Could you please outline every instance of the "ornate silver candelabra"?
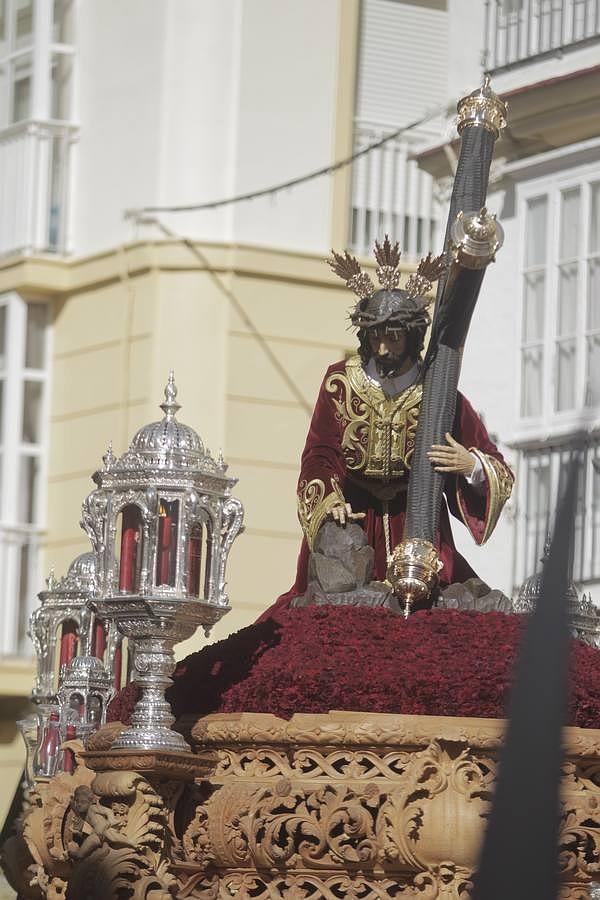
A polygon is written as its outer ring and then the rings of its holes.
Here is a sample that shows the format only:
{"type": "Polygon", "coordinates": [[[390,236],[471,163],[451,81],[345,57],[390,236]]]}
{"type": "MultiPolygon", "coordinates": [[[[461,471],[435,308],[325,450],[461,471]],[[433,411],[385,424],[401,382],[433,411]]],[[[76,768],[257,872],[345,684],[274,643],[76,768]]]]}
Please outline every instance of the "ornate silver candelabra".
{"type": "Polygon", "coordinates": [[[195,431],[177,420],[176,388],[172,371],[165,392],[162,419],[139,429],[127,451],[117,460],[110,446],[101,469],[92,476],[98,488],[84,500],[82,526],[90,537],[97,558],[98,592],[92,604],[100,618],[116,623],[120,632],[127,637],[133,657],[134,677],[142,692],[131,719],[132,727],[116,740],[112,749],[130,749],[182,751],[190,749],[181,735],[171,729],[174,719],[164,695],[175,666],[173,647],[202,626],[207,634],[229,609],[225,578],[226,561],[230,548],[243,523],[243,506],[230,493],[237,480],[226,475],[227,467],[222,457],[215,461],[195,431]]]}
{"type": "MultiPolygon", "coordinates": [[[[566,598],[570,630],[573,637],[583,641],[595,647],[600,649],[600,610],[593,602],[591,596],[584,593],[580,598],[574,583],[571,581],[568,588],[566,598]]],[[[541,560],[542,570],[534,574],[525,580],[521,586],[514,604],[514,611],[520,613],[531,613],[542,596],[543,576],[543,568],[549,556],[551,541],[549,534],[545,543],[543,556],[541,560]]]]}

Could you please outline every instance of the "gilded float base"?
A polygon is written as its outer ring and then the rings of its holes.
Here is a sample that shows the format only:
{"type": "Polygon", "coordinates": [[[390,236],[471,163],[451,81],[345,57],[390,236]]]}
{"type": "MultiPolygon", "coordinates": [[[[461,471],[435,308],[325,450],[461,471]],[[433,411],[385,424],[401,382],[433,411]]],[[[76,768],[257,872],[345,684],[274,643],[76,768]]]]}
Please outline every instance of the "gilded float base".
{"type": "MultiPolygon", "coordinates": [[[[76,772],[38,783],[29,795],[16,835],[5,845],[2,863],[21,899],[118,900],[125,896],[140,900],[255,898],[259,900],[403,898],[414,900],[468,900],[496,777],[497,759],[505,723],[500,720],[334,712],[324,715],[295,715],[289,722],[267,714],[212,715],[199,720],[191,729],[194,754],[142,753],[96,749],[78,757],[76,772]]],[[[596,781],[600,762],[600,730],[565,729],[560,862],[563,900],[587,900],[598,871],[600,844],[600,789],[596,781]]]]}

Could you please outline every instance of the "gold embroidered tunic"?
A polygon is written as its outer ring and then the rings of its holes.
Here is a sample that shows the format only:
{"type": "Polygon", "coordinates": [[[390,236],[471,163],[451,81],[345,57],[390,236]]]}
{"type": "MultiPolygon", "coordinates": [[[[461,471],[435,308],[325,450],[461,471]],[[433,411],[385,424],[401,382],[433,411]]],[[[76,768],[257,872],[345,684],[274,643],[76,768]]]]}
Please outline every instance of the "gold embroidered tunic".
{"type": "MultiPolygon", "coordinates": [[[[363,525],[376,552],[376,576],[383,579],[385,572],[385,555],[382,520],[384,510],[389,513],[393,546],[402,539],[408,479],[422,395],[422,387],[419,381],[392,397],[387,397],[381,387],[367,375],[358,355],[331,366],[325,376],[315,408],[302,460],[298,491],[298,513],[308,544],[312,546],[316,533],[333,508],[341,502],[350,502],[354,512],[365,512],[363,525]]],[[[513,481],[512,473],[488,435],[483,424],[466,399],[459,395],[453,434],[458,441],[473,451],[481,463],[486,482],[478,487],[470,486],[460,475],[446,478],[446,496],[449,510],[465,523],[478,543],[483,543],[493,531],[503,506],[510,495],[513,481]]],[[[462,581],[475,574],[455,549],[450,528],[447,509],[444,504],[440,524],[440,552],[444,567],[441,574],[441,582],[462,581]]]]}

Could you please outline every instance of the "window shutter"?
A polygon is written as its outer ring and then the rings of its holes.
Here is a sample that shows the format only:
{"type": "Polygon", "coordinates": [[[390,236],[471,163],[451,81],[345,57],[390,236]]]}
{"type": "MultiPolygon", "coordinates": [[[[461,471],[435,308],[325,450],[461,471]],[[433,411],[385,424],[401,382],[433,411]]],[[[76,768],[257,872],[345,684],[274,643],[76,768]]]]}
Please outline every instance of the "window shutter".
{"type": "Polygon", "coordinates": [[[439,104],[446,93],[447,49],[447,12],[439,2],[409,2],[405,0],[363,0],[356,116],[359,121],[400,126],[422,115],[424,111],[439,104]]]}

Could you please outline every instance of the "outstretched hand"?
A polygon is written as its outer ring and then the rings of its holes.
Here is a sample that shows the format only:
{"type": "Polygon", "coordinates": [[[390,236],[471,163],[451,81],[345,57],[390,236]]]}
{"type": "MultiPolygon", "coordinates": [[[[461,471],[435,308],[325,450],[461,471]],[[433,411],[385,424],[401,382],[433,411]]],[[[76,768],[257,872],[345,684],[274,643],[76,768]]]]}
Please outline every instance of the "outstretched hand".
{"type": "Polygon", "coordinates": [[[447,445],[432,445],[430,450],[427,455],[432,464],[437,472],[459,474],[469,478],[472,475],[476,462],[475,456],[451,436],[448,432],[444,435],[447,441],[447,445]]]}
{"type": "Polygon", "coordinates": [[[340,525],[345,526],[347,522],[359,520],[365,518],[366,513],[354,513],[350,504],[346,503],[342,504],[334,507],[331,511],[332,518],[340,525]]]}

